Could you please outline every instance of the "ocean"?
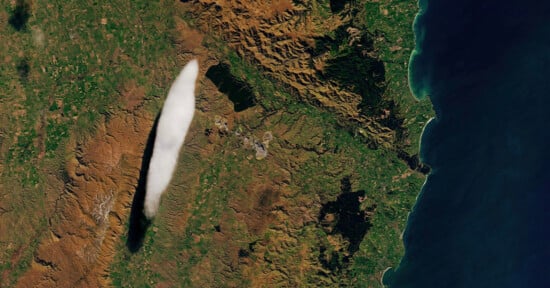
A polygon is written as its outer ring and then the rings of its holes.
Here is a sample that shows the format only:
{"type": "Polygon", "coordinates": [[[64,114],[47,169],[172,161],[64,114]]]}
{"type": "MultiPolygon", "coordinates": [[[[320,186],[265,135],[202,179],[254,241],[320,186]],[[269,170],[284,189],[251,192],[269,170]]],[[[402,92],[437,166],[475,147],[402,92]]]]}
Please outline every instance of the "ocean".
{"type": "Polygon", "coordinates": [[[421,143],[421,160],[431,167],[431,171],[411,213],[403,236],[406,252],[399,266],[389,270],[384,276],[384,284],[390,287],[550,287],[550,1],[470,0],[421,0],[419,4],[421,9],[415,21],[416,49],[411,58],[409,75],[411,90],[416,97],[430,97],[437,115],[425,128],[421,143]]]}

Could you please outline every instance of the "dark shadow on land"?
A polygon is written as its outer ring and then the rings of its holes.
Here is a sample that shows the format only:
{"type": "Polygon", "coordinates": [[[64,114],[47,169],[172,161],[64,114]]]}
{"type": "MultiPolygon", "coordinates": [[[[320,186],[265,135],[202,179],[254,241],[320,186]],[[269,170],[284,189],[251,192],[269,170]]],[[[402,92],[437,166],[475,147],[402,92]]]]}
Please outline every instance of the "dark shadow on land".
{"type": "Polygon", "coordinates": [[[346,251],[341,250],[337,251],[331,251],[323,245],[320,245],[319,256],[319,260],[323,266],[333,272],[339,271],[349,265],[352,257],[359,249],[360,244],[372,225],[370,221],[369,214],[376,210],[376,204],[363,211],[360,206],[363,197],[367,193],[363,190],[353,192],[350,177],[346,177],[341,180],[341,194],[337,197],[336,201],[330,201],[322,205],[318,219],[321,226],[327,234],[340,234],[350,242],[346,251]]]}
{"type": "Polygon", "coordinates": [[[430,166],[420,161],[419,154],[411,155],[407,154],[406,152],[402,150],[398,150],[397,153],[398,158],[401,159],[406,162],[410,169],[420,172],[425,175],[427,175],[430,171],[431,170],[430,166]]]}
{"type": "Polygon", "coordinates": [[[30,71],[30,69],[29,60],[26,58],[22,58],[24,59],[20,60],[16,67],[21,82],[27,82],[30,71]]]}
{"type": "MultiPolygon", "coordinates": [[[[386,108],[394,109],[395,103],[388,103],[389,101],[383,97],[387,87],[386,74],[384,62],[368,53],[375,50],[374,45],[374,40],[377,35],[367,31],[361,33],[360,37],[352,41],[348,29],[352,27],[348,25],[343,25],[334,31],[334,35],[316,38],[315,47],[308,50],[313,56],[321,55],[327,52],[331,51],[336,54],[326,61],[326,66],[323,71],[317,72],[321,79],[325,81],[336,81],[344,88],[356,93],[361,96],[361,101],[358,106],[362,114],[369,117],[381,115],[386,108]],[[345,49],[340,48],[342,44],[345,44],[345,49]]],[[[400,126],[399,119],[387,119],[388,123],[382,123],[390,127],[400,126]]]]}
{"type": "Polygon", "coordinates": [[[143,212],[145,196],[146,179],[153,150],[157,127],[160,113],[156,118],[151,131],[150,131],[142,159],[142,163],[137,187],[134,195],[129,222],[129,230],[126,245],[130,252],[135,253],[142,247],[144,238],[151,221],[146,218],[143,212]]]}
{"type": "MultiPolygon", "coordinates": [[[[366,192],[363,190],[353,192],[349,176],[341,179],[341,192],[336,201],[330,201],[322,205],[319,217],[319,221],[322,226],[332,226],[332,234],[340,234],[350,242],[348,249],[349,254],[352,255],[359,250],[359,246],[364,237],[371,226],[370,220],[367,215],[367,211],[361,210],[360,206],[362,197],[365,197],[366,192]],[[328,214],[334,215],[332,220],[325,219],[328,214]]],[[[371,207],[373,210],[375,207],[371,207]]]]}
{"type": "Polygon", "coordinates": [[[342,11],[345,7],[346,2],[350,2],[354,3],[356,1],[350,0],[330,0],[330,8],[332,13],[338,13],[342,11]]]}
{"type": "Polygon", "coordinates": [[[12,14],[9,19],[8,22],[12,27],[18,31],[26,30],[26,25],[30,16],[30,12],[31,8],[29,3],[26,1],[22,0],[18,0],[14,9],[12,12],[12,14]]]}
{"type": "Polygon", "coordinates": [[[230,66],[224,63],[221,63],[210,67],[206,73],[206,77],[208,78],[216,85],[220,92],[227,94],[229,99],[234,103],[234,112],[240,112],[256,105],[256,99],[253,93],[252,87],[247,83],[239,79],[231,73],[230,66]]]}

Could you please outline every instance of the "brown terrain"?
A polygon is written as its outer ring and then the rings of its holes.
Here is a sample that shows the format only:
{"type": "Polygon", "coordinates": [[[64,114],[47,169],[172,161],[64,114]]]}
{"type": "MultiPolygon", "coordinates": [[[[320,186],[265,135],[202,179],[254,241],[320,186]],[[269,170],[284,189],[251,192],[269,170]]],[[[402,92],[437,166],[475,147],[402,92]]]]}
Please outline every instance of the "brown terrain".
{"type": "MultiPolygon", "coordinates": [[[[104,287],[110,285],[109,268],[116,252],[117,244],[125,231],[139,177],[146,142],[154,123],[154,116],[143,107],[144,89],[132,81],[121,85],[120,99],[124,109],[108,120],[103,119],[93,135],[79,139],[72,139],[66,149],[66,179],[57,182],[57,187],[52,187],[52,194],[57,189],[64,192],[55,200],[53,215],[49,220],[49,230],[41,241],[30,268],[17,282],[17,287],[104,287]]],[[[208,65],[208,59],[200,59],[206,54],[204,49],[197,50],[198,45],[192,41],[178,43],[181,49],[182,65],[189,60],[191,51],[197,52],[194,56],[198,56],[203,66],[208,65]]],[[[181,33],[192,33],[200,38],[200,33],[194,30],[184,30],[180,29],[181,33]]]]}
{"type": "MultiPolygon", "coordinates": [[[[376,209],[372,199],[356,191],[359,185],[355,167],[363,166],[347,151],[338,151],[336,144],[326,139],[321,124],[301,113],[284,109],[272,111],[258,104],[236,111],[234,105],[206,75],[210,68],[223,64],[223,49],[213,44],[220,40],[242,57],[260,68],[271,80],[302,101],[337,113],[344,122],[358,124],[360,133],[382,147],[392,147],[397,140],[395,131],[380,122],[390,110],[374,115],[361,110],[361,97],[335,81],[322,79],[330,52],[312,56],[317,39],[351,21],[344,13],[321,17],[312,0],[289,1],[199,0],[178,4],[181,14],[194,16],[194,29],[178,16],[173,38],[179,52],[177,63],[181,66],[196,56],[201,65],[197,90],[197,112],[186,141],[173,184],[163,198],[159,215],[147,232],[155,235],[154,252],[147,250],[132,255],[124,245],[131,210],[139,180],[147,139],[153,128],[156,113],[145,100],[145,89],[132,80],[120,86],[121,109],[101,121],[90,136],[73,136],[66,147],[64,175],[52,177],[48,190],[47,231],[40,231],[39,242],[30,267],[17,281],[17,287],[104,287],[113,285],[112,272],[122,266],[135,270],[134,274],[157,275],[155,287],[192,286],[225,287],[302,287],[309,283],[313,287],[337,286],[341,283],[339,271],[345,268],[338,260],[354,256],[353,239],[335,231],[339,213],[324,204],[337,202],[339,193],[351,193],[362,210],[356,212],[366,223],[376,209]],[[306,167],[315,167],[325,173],[308,179],[306,167]],[[222,162],[221,169],[213,169],[222,162]]],[[[406,182],[409,177],[421,179],[422,175],[404,166],[399,175],[392,175],[394,182],[406,182]]],[[[360,30],[347,29],[348,36],[358,35],[357,42],[348,45],[360,45],[360,30]]],[[[365,48],[365,58],[376,52],[365,48]]],[[[15,264],[18,260],[17,253],[12,256],[15,264]]],[[[381,277],[380,272],[372,278],[381,277]]]]}
{"type": "MultiPolygon", "coordinates": [[[[322,13],[314,0],[302,0],[298,1],[284,0],[264,1],[242,0],[200,0],[187,3],[185,7],[196,17],[197,27],[201,30],[218,36],[242,57],[258,65],[266,74],[306,102],[330,109],[349,121],[359,122],[364,130],[360,130],[378,144],[388,147],[395,142],[395,132],[376,121],[387,116],[382,113],[373,117],[366,117],[360,107],[361,96],[345,89],[333,80],[326,81],[322,77],[330,52],[326,51],[317,55],[311,52],[316,48],[316,40],[324,37],[330,31],[334,31],[345,25],[352,25],[352,19],[343,13],[327,16],[322,13]]],[[[362,31],[350,26],[345,30],[351,40],[347,44],[351,46],[355,45],[362,49],[363,57],[368,58],[377,54],[372,47],[362,47],[361,38],[362,31]]],[[[384,83],[380,82],[375,84],[383,87],[384,83]]],[[[374,79],[380,75],[371,75],[374,79]]]]}
{"type": "Polygon", "coordinates": [[[67,148],[74,152],[65,167],[68,177],[63,193],[56,203],[55,219],[51,219],[49,236],[41,241],[30,270],[18,282],[19,287],[104,287],[108,282],[108,266],[115,252],[115,244],[124,230],[124,222],[127,217],[132,198],[133,191],[139,175],[139,167],[145,140],[141,133],[146,133],[154,120],[136,112],[134,113],[122,113],[99,127],[93,138],[76,141],[67,148]]]}

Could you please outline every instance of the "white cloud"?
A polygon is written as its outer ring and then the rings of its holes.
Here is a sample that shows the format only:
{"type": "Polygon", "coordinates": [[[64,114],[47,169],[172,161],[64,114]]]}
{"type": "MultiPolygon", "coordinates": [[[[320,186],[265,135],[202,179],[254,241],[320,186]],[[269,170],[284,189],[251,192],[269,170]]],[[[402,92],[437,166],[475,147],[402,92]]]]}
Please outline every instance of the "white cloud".
{"type": "Polygon", "coordinates": [[[195,107],[195,84],[199,70],[198,61],[195,59],[189,62],[182,70],[172,85],[166,99],[158,122],[152,157],[150,162],[146,184],[146,194],[144,206],[144,214],[149,219],[153,218],[156,214],[159,206],[161,195],[166,189],[172,177],[174,171],[176,167],[178,155],[193,118],[195,107]]]}

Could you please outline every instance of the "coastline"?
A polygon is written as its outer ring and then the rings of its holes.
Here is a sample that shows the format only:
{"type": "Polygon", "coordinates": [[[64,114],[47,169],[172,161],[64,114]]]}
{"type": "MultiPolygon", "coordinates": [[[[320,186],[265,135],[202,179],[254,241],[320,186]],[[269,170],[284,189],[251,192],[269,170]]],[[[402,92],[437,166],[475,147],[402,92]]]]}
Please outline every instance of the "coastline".
{"type": "Polygon", "coordinates": [[[423,17],[427,10],[427,0],[418,0],[418,12],[415,17],[412,27],[414,34],[415,47],[411,53],[409,58],[408,69],[409,89],[413,97],[419,100],[424,99],[430,95],[429,91],[427,87],[427,83],[420,83],[420,81],[414,72],[415,63],[419,61],[422,55],[422,45],[424,41],[424,31],[421,26],[422,17],[423,17]]]}
{"type": "Polygon", "coordinates": [[[547,147],[548,100],[547,93],[550,85],[545,78],[549,69],[549,28],[544,25],[550,5],[526,5],[519,8],[511,2],[502,4],[498,1],[490,1],[481,7],[476,1],[456,2],[431,2],[427,12],[426,1],[420,1],[420,10],[414,20],[415,50],[410,54],[409,85],[411,93],[418,99],[429,97],[436,115],[423,127],[419,145],[421,161],[432,167],[409,213],[402,237],[405,253],[395,268],[385,270],[381,283],[386,287],[547,287],[550,281],[541,267],[548,252],[546,224],[550,214],[543,203],[548,200],[548,177],[547,162],[550,157],[547,147]]]}
{"type": "MultiPolygon", "coordinates": [[[[418,11],[413,22],[412,28],[414,32],[415,47],[411,53],[409,60],[408,69],[409,89],[412,96],[419,101],[430,97],[429,85],[423,81],[419,80],[415,73],[415,67],[422,55],[422,46],[424,38],[424,32],[421,25],[422,18],[426,12],[428,3],[428,0],[418,0],[418,11]]],[[[402,242],[405,248],[404,253],[399,263],[396,267],[388,267],[384,270],[380,279],[380,282],[383,287],[389,287],[394,274],[402,265],[405,258],[407,245],[405,241],[404,235],[409,228],[410,219],[414,214],[417,204],[422,195],[427,182],[430,176],[433,172],[433,170],[427,174],[423,184],[415,200],[415,203],[407,215],[407,219],[405,227],[400,236],[402,242]]],[[[418,149],[421,162],[423,153],[422,148],[422,140],[426,134],[426,130],[437,116],[431,117],[425,124],[419,137],[420,137],[418,149]]]]}

